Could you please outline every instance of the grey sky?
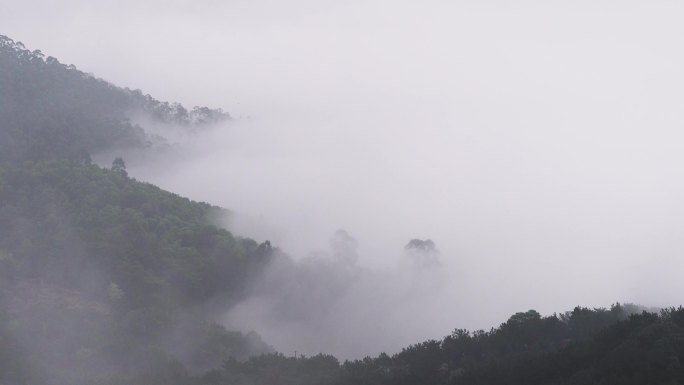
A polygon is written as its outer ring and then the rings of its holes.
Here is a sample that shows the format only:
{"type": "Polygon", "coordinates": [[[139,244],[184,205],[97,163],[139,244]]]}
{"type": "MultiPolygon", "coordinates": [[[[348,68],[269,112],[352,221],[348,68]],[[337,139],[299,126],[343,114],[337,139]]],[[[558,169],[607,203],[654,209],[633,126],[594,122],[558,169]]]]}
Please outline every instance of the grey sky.
{"type": "Polygon", "coordinates": [[[271,240],[295,256],[326,248],[330,234],[342,227],[359,239],[360,264],[373,267],[393,266],[405,243],[415,237],[434,239],[441,251],[448,283],[439,299],[449,303],[436,322],[406,337],[440,336],[456,326],[488,328],[513,312],[533,308],[548,313],[578,305],[606,305],[619,300],[657,306],[681,304],[684,285],[678,274],[684,266],[683,138],[684,102],[683,4],[672,1],[305,1],[0,1],[0,32],[117,84],[142,89],[158,98],[224,108],[240,119],[226,127],[179,144],[175,162],[165,158],[132,165],[132,174],[183,194],[234,209],[247,219],[237,225],[244,234],[271,240]]]}

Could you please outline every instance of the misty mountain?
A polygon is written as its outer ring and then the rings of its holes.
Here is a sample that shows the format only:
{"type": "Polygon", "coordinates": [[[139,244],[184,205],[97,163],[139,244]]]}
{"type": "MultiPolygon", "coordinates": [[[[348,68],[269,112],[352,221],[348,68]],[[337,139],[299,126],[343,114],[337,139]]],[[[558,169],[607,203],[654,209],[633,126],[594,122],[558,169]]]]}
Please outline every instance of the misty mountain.
{"type": "MultiPolygon", "coordinates": [[[[191,130],[229,118],[225,112],[200,106],[189,110],[179,104],[162,102],[139,91],[117,87],[5,37],[0,37],[0,384],[338,384],[534,384],[683,383],[684,309],[670,309],[655,315],[633,305],[615,305],[609,309],[578,307],[567,313],[544,316],[533,310],[515,314],[495,329],[470,332],[459,328],[443,339],[420,342],[393,353],[345,361],[324,353],[309,357],[279,353],[256,333],[229,331],[221,322],[229,308],[248,324],[254,321],[247,310],[266,315],[269,322],[254,324],[289,331],[294,323],[313,339],[334,331],[341,311],[362,312],[373,322],[355,325],[362,339],[396,323],[394,316],[435,317],[406,308],[405,291],[391,297],[380,283],[387,277],[358,267],[357,240],[343,230],[333,234],[331,258],[291,259],[269,243],[237,236],[216,224],[227,210],[205,203],[192,201],[127,175],[125,159],[117,158],[109,168],[91,162],[93,154],[131,148],[144,149],[163,139],[163,129],[191,130]],[[360,311],[355,299],[376,296],[360,311]],[[309,329],[311,315],[322,321],[318,330],[309,329]]],[[[430,272],[437,268],[439,252],[433,240],[411,239],[405,249],[411,265],[424,278],[409,287],[416,295],[413,301],[425,301],[439,282],[430,272]]],[[[440,301],[444,310],[454,305],[448,301],[440,301]]]]}
{"type": "MultiPolygon", "coordinates": [[[[445,385],[506,384],[510,385],[593,384],[681,384],[684,380],[681,362],[684,357],[684,309],[667,309],[656,313],[644,311],[639,306],[614,304],[610,309],[577,307],[565,313],[543,316],[533,310],[514,314],[505,322],[489,331],[479,330],[472,332],[460,328],[440,340],[429,340],[406,347],[399,353],[341,362],[331,355],[319,354],[311,357],[270,354],[252,358],[246,361],[228,360],[221,369],[211,371],[201,376],[181,375],[167,383],[212,385],[227,384],[249,385],[266,384],[291,385],[345,385],[349,384],[388,385],[445,385]]],[[[128,377],[120,384],[145,381],[128,377]]],[[[170,372],[158,378],[171,378],[170,372]]]]}
{"type": "Polygon", "coordinates": [[[162,102],[137,90],[121,88],[78,70],[75,66],[62,64],[55,57],[46,57],[38,50],[33,51],[26,49],[22,44],[0,34],[0,149],[0,160],[43,159],[47,160],[64,159],[80,159],[96,151],[116,148],[143,147],[164,138],[152,134],[136,123],[136,119],[144,119],[165,125],[200,126],[228,119],[229,115],[221,110],[204,107],[195,107],[189,110],[177,103],[162,102]]]}
{"type": "Polygon", "coordinates": [[[197,107],[190,112],[178,104],[163,103],[138,91],[119,88],[35,51],[25,50],[22,44],[0,36],[0,322],[2,367],[0,383],[83,383],[86,379],[140,371],[177,362],[192,370],[208,370],[229,357],[238,359],[273,350],[256,335],[229,331],[215,322],[215,308],[227,307],[244,296],[246,284],[263,269],[273,254],[270,245],[238,237],[214,225],[215,218],[225,214],[223,209],[183,198],[127,176],[124,160],[117,158],[109,170],[90,163],[91,153],[126,147],[144,148],[155,138],[132,120],[142,115],[161,126],[192,129],[229,117],[223,111],[197,107]]]}

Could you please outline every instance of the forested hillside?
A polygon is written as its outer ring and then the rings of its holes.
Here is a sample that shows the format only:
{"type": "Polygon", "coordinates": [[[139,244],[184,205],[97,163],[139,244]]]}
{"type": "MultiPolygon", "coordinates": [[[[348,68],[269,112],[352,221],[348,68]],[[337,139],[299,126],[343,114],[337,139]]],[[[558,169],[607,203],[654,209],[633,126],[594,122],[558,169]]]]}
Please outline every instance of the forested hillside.
{"type": "Polygon", "coordinates": [[[229,118],[224,112],[199,106],[189,111],[180,105],[161,102],[141,92],[119,88],[0,36],[0,385],[31,384],[81,384],[310,385],[527,384],[684,384],[684,308],[648,313],[635,306],[617,304],[608,309],[577,308],[567,313],[544,316],[533,310],[515,314],[495,329],[470,332],[459,328],[446,338],[418,343],[399,352],[343,362],[327,354],[289,357],[276,352],[255,333],[231,332],[216,322],[220,313],[247,296],[251,285],[275,258],[288,258],[266,243],[236,236],[214,224],[214,219],[225,211],[210,204],[195,202],[131,178],[121,157],[106,169],[89,161],[95,152],[130,147],[144,148],[155,138],[133,120],[141,115],[162,125],[193,127],[229,118]]]}
{"type": "Polygon", "coordinates": [[[133,116],[142,114],[160,124],[193,127],[229,117],[221,111],[198,107],[189,112],[180,105],[161,102],[139,92],[116,87],[58,62],[5,37],[0,37],[0,326],[1,344],[0,383],[78,383],[119,373],[142,373],[175,362],[191,370],[208,370],[228,358],[244,359],[250,355],[272,351],[257,335],[230,332],[214,322],[214,309],[223,309],[242,297],[245,286],[272,257],[270,245],[238,237],[213,225],[214,218],[223,213],[220,208],[192,201],[128,177],[123,159],[117,159],[109,170],[90,163],[90,153],[127,146],[144,147],[152,137],[131,121],[133,116]]]}
{"type": "Polygon", "coordinates": [[[161,102],[139,91],[121,88],[78,70],[75,66],[62,64],[54,57],[46,57],[39,51],[30,51],[20,43],[0,34],[0,123],[0,161],[71,159],[79,161],[96,151],[108,149],[147,146],[154,138],[132,119],[140,116],[161,123],[185,126],[201,125],[228,119],[229,115],[218,109],[195,107],[189,110],[177,103],[161,102]]]}
{"type": "Polygon", "coordinates": [[[254,385],[258,384],[303,385],[360,385],[439,385],[472,385],[631,384],[684,384],[684,373],[681,363],[684,358],[684,309],[669,309],[657,314],[645,312],[633,314],[638,308],[619,304],[607,309],[578,308],[563,314],[544,317],[532,310],[514,315],[506,322],[488,332],[483,331],[469,332],[460,328],[441,340],[432,340],[410,346],[391,356],[382,354],[377,357],[340,363],[332,356],[320,355],[312,357],[287,357],[276,354],[254,358],[242,363],[232,359],[221,368],[201,377],[184,379],[182,383],[254,385]]]}

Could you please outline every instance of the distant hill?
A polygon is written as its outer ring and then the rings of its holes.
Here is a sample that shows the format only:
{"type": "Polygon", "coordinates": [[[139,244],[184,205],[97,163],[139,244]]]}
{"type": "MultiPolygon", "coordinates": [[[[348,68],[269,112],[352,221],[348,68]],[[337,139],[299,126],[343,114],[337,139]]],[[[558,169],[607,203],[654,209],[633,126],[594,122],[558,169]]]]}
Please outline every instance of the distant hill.
{"type": "Polygon", "coordinates": [[[125,147],[145,148],[154,138],[144,128],[133,123],[133,117],[142,117],[158,125],[191,129],[230,118],[224,111],[198,107],[189,111],[180,105],[161,102],[141,92],[120,88],[57,61],[0,35],[0,384],[45,383],[81,384],[123,373],[136,373],[174,365],[196,371],[212,369],[228,358],[245,359],[251,355],[273,351],[258,335],[230,332],[214,322],[221,311],[243,297],[246,286],[274,256],[270,245],[235,236],[213,224],[224,209],[184,198],[128,177],[123,159],[116,159],[110,170],[90,163],[90,154],[125,147]]]}
{"type": "Polygon", "coordinates": [[[202,376],[180,378],[177,383],[250,385],[276,384],[283,385],[508,385],[676,384],[684,384],[684,309],[667,309],[658,314],[638,311],[638,307],[615,304],[611,309],[591,309],[578,307],[567,313],[544,317],[532,310],[515,314],[497,328],[487,331],[470,332],[458,329],[442,340],[432,340],[410,346],[391,356],[387,354],[341,363],[332,356],[292,357],[274,354],[253,358],[245,362],[230,360],[220,369],[212,371],[202,376]]]}
{"type": "MultiPolygon", "coordinates": [[[[198,107],[189,111],[180,105],[161,102],[141,92],[120,88],[64,64],[0,35],[0,385],[34,384],[105,385],[441,385],[684,384],[684,309],[667,309],[656,314],[632,305],[615,305],[608,309],[577,308],[566,313],[543,316],[533,310],[516,313],[497,328],[472,332],[458,329],[445,338],[414,344],[395,354],[340,363],[333,355],[287,357],[276,352],[255,333],[230,332],[217,322],[223,310],[248,296],[250,284],[261,277],[274,258],[287,258],[269,245],[235,235],[214,225],[214,219],[225,211],[208,203],[195,202],[128,176],[124,159],[117,158],[107,169],[91,163],[92,153],[126,147],[146,148],[155,138],[133,119],[142,116],[163,126],[197,127],[230,118],[224,111],[198,107]]],[[[435,251],[431,241],[413,240],[408,249],[423,249],[435,251]]],[[[369,328],[381,328],[386,325],[365,325],[369,328]]]]}
{"type": "Polygon", "coordinates": [[[189,110],[177,103],[162,102],[137,90],[121,88],[78,70],[75,66],[63,64],[53,57],[46,57],[38,50],[33,51],[26,49],[22,44],[0,34],[0,139],[0,160],[39,159],[43,160],[66,159],[79,160],[96,151],[118,147],[140,147],[148,145],[152,137],[144,128],[134,123],[132,117],[141,117],[167,125],[199,126],[229,119],[229,115],[221,110],[204,107],[195,107],[189,110]]]}

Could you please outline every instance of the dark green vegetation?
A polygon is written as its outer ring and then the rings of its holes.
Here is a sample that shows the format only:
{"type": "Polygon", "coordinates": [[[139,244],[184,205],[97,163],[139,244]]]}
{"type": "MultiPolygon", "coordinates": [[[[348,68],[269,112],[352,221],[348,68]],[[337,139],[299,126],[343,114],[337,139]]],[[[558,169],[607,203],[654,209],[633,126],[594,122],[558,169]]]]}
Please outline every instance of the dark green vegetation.
{"type": "Polygon", "coordinates": [[[213,225],[212,219],[223,212],[220,208],[192,201],[128,177],[123,160],[117,159],[109,170],[90,163],[90,153],[119,146],[145,146],[151,137],[129,119],[136,113],[159,123],[188,127],[227,117],[223,112],[196,107],[191,113],[178,104],[161,103],[139,92],[118,88],[35,52],[26,51],[21,44],[0,36],[0,383],[87,383],[92,378],[104,378],[123,373],[141,374],[176,365],[192,370],[208,370],[230,357],[244,359],[250,355],[272,351],[257,335],[231,332],[214,323],[214,309],[224,309],[243,297],[246,284],[267,264],[273,253],[269,245],[237,237],[213,225]]]}
{"type": "MultiPolygon", "coordinates": [[[[410,346],[392,356],[384,354],[375,357],[341,363],[334,357],[322,354],[311,357],[287,357],[281,354],[269,354],[251,358],[243,362],[232,359],[225,362],[222,367],[199,376],[178,373],[172,368],[156,377],[172,384],[223,385],[227,384],[244,385],[271,384],[292,385],[503,385],[678,384],[684,383],[684,371],[680,362],[684,359],[684,308],[663,310],[659,314],[646,312],[638,313],[636,306],[623,306],[618,304],[608,309],[591,309],[578,307],[567,313],[545,317],[533,310],[515,314],[506,322],[488,332],[482,331],[470,332],[458,329],[442,340],[432,340],[410,346]]],[[[152,378],[124,378],[115,383],[145,383],[152,378]]]]}
{"type": "Polygon", "coordinates": [[[90,155],[98,151],[147,146],[154,138],[132,122],[133,116],[188,128],[228,117],[223,112],[200,107],[189,111],[177,104],[163,103],[141,93],[117,87],[24,48],[21,44],[0,36],[0,385],[31,384],[144,384],[250,385],[365,384],[372,385],[465,384],[684,384],[684,309],[670,309],[657,314],[641,312],[636,307],[616,305],[608,309],[577,308],[565,314],[543,317],[533,310],[517,314],[490,332],[455,330],[451,336],[410,346],[396,354],[341,363],[333,356],[289,357],[275,353],[255,334],[231,332],[214,322],[222,311],[248,295],[250,283],[262,276],[265,267],[275,258],[285,258],[268,244],[237,237],[214,225],[212,221],[223,209],[195,202],[130,178],[120,158],[107,169],[91,164],[90,155]]]}
{"type": "Polygon", "coordinates": [[[250,354],[268,351],[268,347],[256,337],[230,333],[208,322],[214,303],[228,306],[242,295],[242,287],[267,263],[271,253],[270,247],[247,239],[235,238],[229,233],[210,224],[209,218],[218,208],[185,199],[128,178],[120,171],[105,170],[93,165],[76,165],[65,162],[25,162],[21,166],[7,165],[0,167],[0,261],[3,291],[7,297],[5,312],[12,334],[31,346],[31,361],[47,369],[69,368],[67,375],[73,375],[76,363],[86,372],[117,362],[124,367],[137,366],[152,354],[162,361],[167,357],[174,357],[196,368],[208,368],[230,356],[243,358],[250,354]]]}
{"type": "Polygon", "coordinates": [[[131,121],[132,116],[163,123],[173,123],[179,125],[199,125],[227,119],[228,115],[220,110],[215,110],[204,107],[196,107],[189,111],[180,104],[161,102],[139,91],[120,88],[78,70],[72,65],[65,65],[52,57],[45,58],[41,51],[29,51],[20,43],[0,35],[0,154],[1,161],[69,159],[81,161],[94,151],[120,147],[145,146],[155,139],[131,121]]]}

